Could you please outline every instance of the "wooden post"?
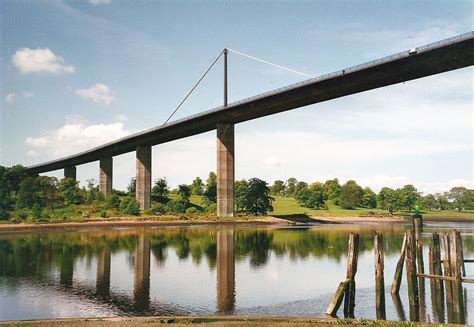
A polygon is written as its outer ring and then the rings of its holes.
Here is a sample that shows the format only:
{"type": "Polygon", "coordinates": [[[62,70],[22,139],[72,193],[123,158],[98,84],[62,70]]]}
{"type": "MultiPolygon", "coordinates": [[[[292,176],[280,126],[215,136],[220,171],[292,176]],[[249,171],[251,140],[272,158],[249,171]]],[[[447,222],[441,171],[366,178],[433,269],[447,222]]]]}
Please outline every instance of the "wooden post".
{"type": "Polygon", "coordinates": [[[330,303],[326,311],[327,316],[328,315],[335,316],[342,302],[344,295],[346,285],[347,281],[345,281],[340,283],[333,298],[330,303]]]}
{"type": "MultiPolygon", "coordinates": [[[[444,296],[443,281],[438,278],[430,278],[431,299],[432,305],[434,318],[436,322],[444,323],[444,296]]],[[[429,248],[429,274],[434,275],[441,276],[442,274],[441,264],[440,243],[439,233],[433,233],[433,238],[429,248]]]]}
{"type": "Polygon", "coordinates": [[[406,249],[405,254],[407,282],[408,288],[408,292],[410,311],[410,321],[419,321],[419,307],[418,286],[417,281],[416,258],[416,242],[413,229],[406,232],[406,249]]]}
{"type": "MultiPolygon", "coordinates": [[[[450,247],[450,239],[448,233],[443,233],[441,236],[442,241],[443,259],[444,272],[444,276],[451,277],[451,270],[450,247]]],[[[445,285],[446,302],[447,314],[447,323],[453,323],[452,290],[452,283],[446,280],[445,285]]]]}
{"type": "Polygon", "coordinates": [[[392,284],[391,291],[392,294],[399,294],[399,291],[401,283],[403,272],[403,268],[405,257],[406,237],[406,233],[403,238],[400,256],[397,263],[395,273],[392,284]]]}
{"type": "MultiPolygon", "coordinates": [[[[423,251],[422,232],[423,228],[422,227],[422,221],[421,217],[416,217],[418,218],[414,218],[414,224],[416,244],[416,249],[417,271],[419,273],[424,274],[424,258],[423,251]]],[[[420,318],[421,321],[425,321],[426,313],[425,288],[425,280],[419,277],[418,282],[418,286],[420,318]]]]}
{"type": "Polygon", "coordinates": [[[350,233],[349,237],[348,248],[348,255],[347,268],[345,289],[344,304],[344,317],[354,318],[355,298],[356,287],[355,284],[355,276],[357,271],[358,257],[359,239],[359,235],[354,233],[350,233]]]}
{"type": "Polygon", "coordinates": [[[456,231],[457,243],[458,243],[460,248],[459,249],[459,253],[461,262],[462,276],[465,277],[466,277],[465,263],[463,252],[461,236],[459,231],[456,231]]]}
{"type": "Polygon", "coordinates": [[[449,232],[450,244],[451,276],[454,277],[454,281],[452,281],[452,292],[454,323],[461,324],[465,323],[463,298],[462,285],[461,268],[463,263],[462,257],[461,240],[459,236],[457,231],[453,230],[449,232]]]}
{"type": "Polygon", "coordinates": [[[374,260],[375,272],[376,294],[376,315],[377,319],[385,320],[386,318],[385,306],[384,283],[384,257],[383,240],[383,236],[380,232],[375,232],[374,237],[374,260]]]}

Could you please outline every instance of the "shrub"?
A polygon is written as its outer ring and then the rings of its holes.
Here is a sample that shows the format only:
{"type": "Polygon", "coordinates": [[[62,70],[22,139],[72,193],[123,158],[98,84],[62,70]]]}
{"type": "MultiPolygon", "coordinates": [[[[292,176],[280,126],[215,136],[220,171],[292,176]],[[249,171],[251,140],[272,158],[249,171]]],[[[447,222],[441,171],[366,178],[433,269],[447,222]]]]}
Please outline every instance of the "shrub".
{"type": "Polygon", "coordinates": [[[29,214],[30,213],[26,210],[20,210],[17,215],[18,220],[26,220],[28,218],[29,214]]]}
{"type": "Polygon", "coordinates": [[[206,212],[211,213],[216,213],[217,211],[217,204],[215,203],[213,203],[209,205],[205,208],[206,212]]]}
{"type": "Polygon", "coordinates": [[[172,200],[168,202],[166,206],[166,211],[176,213],[184,213],[186,210],[186,205],[183,203],[179,201],[172,200]]]}
{"type": "Polygon", "coordinates": [[[186,209],[185,213],[197,213],[200,211],[195,207],[190,207],[186,209]]]}
{"type": "Polygon", "coordinates": [[[126,214],[139,215],[139,204],[135,197],[131,196],[127,196],[122,199],[120,203],[120,211],[122,214],[126,214]]]}
{"type": "Polygon", "coordinates": [[[84,219],[85,218],[90,218],[90,212],[88,211],[84,211],[82,214],[82,218],[84,219]]]}
{"type": "Polygon", "coordinates": [[[33,220],[37,220],[41,218],[42,216],[43,211],[42,207],[38,205],[34,205],[31,212],[32,212],[32,216],[33,220]]]}
{"type": "Polygon", "coordinates": [[[108,218],[109,216],[106,210],[102,210],[100,213],[100,217],[103,218],[108,218]]]}
{"type": "Polygon", "coordinates": [[[108,207],[114,209],[119,209],[121,200],[120,199],[119,195],[115,194],[112,194],[109,198],[108,196],[107,203],[108,207]]]}
{"type": "Polygon", "coordinates": [[[156,203],[151,206],[151,207],[148,211],[149,214],[154,215],[160,215],[166,213],[166,206],[161,203],[156,203]]]}

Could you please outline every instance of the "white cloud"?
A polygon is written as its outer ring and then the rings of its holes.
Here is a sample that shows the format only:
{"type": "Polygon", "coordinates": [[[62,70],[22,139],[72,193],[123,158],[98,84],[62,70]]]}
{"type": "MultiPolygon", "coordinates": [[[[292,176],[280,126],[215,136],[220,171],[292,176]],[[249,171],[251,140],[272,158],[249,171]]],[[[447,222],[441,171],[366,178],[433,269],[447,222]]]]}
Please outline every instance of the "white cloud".
{"type": "Polygon", "coordinates": [[[59,129],[45,132],[42,136],[36,137],[26,137],[25,144],[31,148],[33,148],[26,154],[31,157],[45,156],[48,157],[59,157],[76,153],[105,143],[129,135],[130,131],[124,129],[123,123],[118,122],[107,124],[97,124],[87,125],[83,122],[78,122],[74,123],[67,123],[59,129]]]}
{"type": "Polygon", "coordinates": [[[86,89],[77,89],[74,93],[84,99],[92,101],[96,103],[108,105],[115,100],[115,98],[110,87],[101,83],[97,83],[93,85],[86,89]]]}
{"type": "Polygon", "coordinates": [[[127,118],[124,114],[118,114],[115,116],[115,120],[119,122],[124,122],[128,119],[127,118]]]}
{"type": "Polygon", "coordinates": [[[110,0],[89,0],[89,3],[95,6],[102,5],[106,5],[111,4],[112,1],[110,0]]]}
{"type": "Polygon", "coordinates": [[[32,150],[28,150],[30,151],[27,151],[27,156],[31,158],[35,158],[40,156],[40,153],[36,151],[32,150]]]}
{"type": "Polygon", "coordinates": [[[6,95],[4,99],[5,102],[10,104],[14,102],[17,95],[16,93],[10,93],[6,95]]]}
{"type": "Polygon", "coordinates": [[[12,62],[17,69],[23,74],[30,73],[48,73],[52,74],[71,73],[75,73],[75,68],[71,65],[67,65],[62,57],[56,55],[48,48],[31,49],[27,48],[23,48],[16,51],[16,52],[12,57],[12,62]]]}

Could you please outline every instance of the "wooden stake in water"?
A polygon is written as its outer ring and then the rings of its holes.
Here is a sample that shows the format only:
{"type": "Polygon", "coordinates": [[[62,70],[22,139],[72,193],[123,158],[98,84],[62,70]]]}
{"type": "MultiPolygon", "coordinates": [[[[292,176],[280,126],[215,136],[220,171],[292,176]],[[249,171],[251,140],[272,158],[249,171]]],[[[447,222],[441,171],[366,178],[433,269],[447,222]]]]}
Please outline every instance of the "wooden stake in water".
{"type": "Polygon", "coordinates": [[[402,243],[401,251],[400,256],[397,263],[395,273],[392,284],[391,291],[392,294],[399,294],[399,291],[401,283],[403,272],[403,268],[405,257],[406,238],[406,234],[405,233],[402,243]]]}
{"type": "Polygon", "coordinates": [[[408,292],[410,311],[410,321],[419,321],[419,307],[418,286],[417,281],[416,258],[416,249],[415,238],[413,230],[411,230],[406,232],[406,244],[405,257],[408,292]]]}
{"type": "Polygon", "coordinates": [[[354,318],[355,298],[356,287],[355,280],[355,276],[357,271],[358,257],[359,239],[359,235],[354,233],[349,234],[348,251],[348,256],[347,267],[346,280],[344,302],[344,317],[354,318]]]}
{"type": "Polygon", "coordinates": [[[462,248],[460,236],[457,231],[453,230],[449,232],[450,244],[451,276],[454,277],[454,281],[452,281],[452,294],[454,319],[454,323],[463,324],[465,323],[464,308],[464,302],[462,289],[462,285],[461,268],[463,264],[462,253],[462,248]]]}
{"type": "MultiPolygon", "coordinates": [[[[438,278],[430,278],[431,299],[432,305],[434,318],[436,322],[444,323],[444,296],[443,281],[438,278]]],[[[441,260],[440,245],[440,239],[438,233],[433,233],[433,237],[432,242],[429,247],[429,274],[437,276],[442,276],[441,260]]]]}
{"type": "MultiPolygon", "coordinates": [[[[444,277],[451,277],[451,270],[450,247],[450,238],[448,233],[443,233],[441,236],[442,243],[443,257],[444,277]]],[[[452,283],[446,280],[445,285],[446,304],[447,312],[447,317],[448,323],[453,323],[452,290],[452,283]]]]}
{"type": "Polygon", "coordinates": [[[374,237],[374,261],[375,271],[376,293],[376,315],[377,319],[386,319],[385,305],[384,284],[384,259],[383,238],[382,234],[378,232],[375,232],[374,237]]]}

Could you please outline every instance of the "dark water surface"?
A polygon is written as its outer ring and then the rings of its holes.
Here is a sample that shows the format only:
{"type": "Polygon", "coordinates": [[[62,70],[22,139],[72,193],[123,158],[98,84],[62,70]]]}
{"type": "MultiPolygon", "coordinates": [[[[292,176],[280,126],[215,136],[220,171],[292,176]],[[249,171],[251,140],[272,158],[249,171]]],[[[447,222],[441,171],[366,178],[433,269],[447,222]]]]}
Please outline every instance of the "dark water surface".
{"type": "MultiPolygon", "coordinates": [[[[392,225],[340,226],[319,225],[310,227],[171,227],[159,228],[92,230],[0,234],[0,320],[77,317],[153,315],[203,315],[224,314],[249,315],[323,316],[335,290],[346,274],[347,244],[349,232],[360,233],[358,271],[356,277],[356,317],[375,318],[375,290],[373,252],[373,231],[383,232],[385,252],[385,291],[387,320],[409,320],[407,287],[404,276],[399,299],[391,297],[390,288],[404,233],[409,226],[392,225]]],[[[425,249],[425,271],[428,272],[427,246],[432,232],[457,228],[462,234],[465,259],[474,259],[474,224],[457,224],[426,224],[423,234],[425,249]]],[[[426,293],[420,310],[422,321],[445,321],[445,309],[432,310],[429,280],[425,282],[426,293]]],[[[463,284],[466,307],[466,323],[474,324],[474,284],[463,284]]],[[[474,276],[474,264],[466,264],[467,276],[474,276]]]]}

